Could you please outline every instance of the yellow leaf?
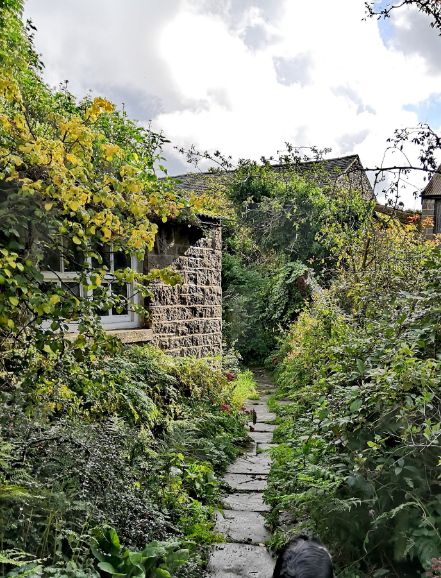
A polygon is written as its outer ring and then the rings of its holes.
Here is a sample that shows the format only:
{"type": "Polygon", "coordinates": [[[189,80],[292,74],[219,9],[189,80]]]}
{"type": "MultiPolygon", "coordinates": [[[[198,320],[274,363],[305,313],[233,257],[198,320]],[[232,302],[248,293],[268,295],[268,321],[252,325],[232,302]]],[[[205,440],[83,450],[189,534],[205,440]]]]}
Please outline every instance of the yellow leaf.
{"type": "Polygon", "coordinates": [[[72,237],[72,240],[74,244],[79,245],[81,244],[81,239],[77,236],[76,235],[72,237]]]}
{"type": "Polygon", "coordinates": [[[44,207],[46,211],[50,211],[53,206],[53,203],[52,202],[48,202],[44,204],[44,207]]]}
{"type": "Polygon", "coordinates": [[[69,152],[66,156],[66,160],[70,162],[72,164],[76,166],[79,162],[78,158],[74,155],[70,153],[69,152]]]}
{"type": "Polygon", "coordinates": [[[70,201],[69,203],[69,207],[74,211],[76,211],[78,210],[80,205],[78,201],[70,201]]]}

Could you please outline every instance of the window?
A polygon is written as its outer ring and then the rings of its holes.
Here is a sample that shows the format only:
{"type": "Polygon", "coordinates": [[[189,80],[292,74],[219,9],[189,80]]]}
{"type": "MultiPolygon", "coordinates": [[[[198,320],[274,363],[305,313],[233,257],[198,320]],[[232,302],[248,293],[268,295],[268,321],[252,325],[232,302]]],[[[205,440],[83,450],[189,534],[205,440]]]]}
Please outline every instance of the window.
{"type": "Polygon", "coordinates": [[[140,303],[139,295],[134,295],[134,287],[132,283],[128,283],[120,284],[115,278],[114,273],[119,270],[129,267],[138,271],[138,263],[136,259],[121,251],[113,251],[110,246],[106,246],[100,252],[103,260],[103,264],[107,267],[107,273],[102,283],[102,287],[95,291],[104,291],[109,295],[117,295],[123,297],[119,306],[102,311],[101,320],[104,327],[117,329],[122,328],[138,327],[140,323],[139,315],[136,315],[129,307],[130,302],[136,304],[140,303]]]}
{"type": "MultiPolygon", "coordinates": [[[[93,291],[110,295],[117,295],[123,298],[118,306],[113,305],[101,310],[101,323],[107,329],[119,329],[140,327],[141,323],[140,316],[133,311],[129,303],[140,304],[140,296],[134,293],[134,287],[132,283],[121,283],[115,277],[115,272],[128,267],[138,271],[139,264],[136,258],[130,256],[121,251],[113,251],[112,246],[103,246],[99,251],[103,265],[108,269],[100,287],[93,291]]],[[[93,292],[88,290],[80,281],[80,271],[87,265],[99,265],[91,262],[90,258],[85,258],[73,243],[64,240],[61,244],[62,248],[59,252],[48,250],[43,261],[44,270],[42,271],[45,282],[55,284],[64,290],[69,291],[81,299],[93,297],[93,292]]],[[[70,323],[71,329],[75,330],[75,323],[70,323]]]]}

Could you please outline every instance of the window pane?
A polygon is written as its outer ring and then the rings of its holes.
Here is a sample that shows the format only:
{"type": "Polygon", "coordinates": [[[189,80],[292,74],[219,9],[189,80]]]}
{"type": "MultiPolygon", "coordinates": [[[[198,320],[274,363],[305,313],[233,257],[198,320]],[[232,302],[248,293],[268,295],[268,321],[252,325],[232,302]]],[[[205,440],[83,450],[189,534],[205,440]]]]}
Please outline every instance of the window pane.
{"type": "Polygon", "coordinates": [[[58,282],[54,281],[53,282],[49,281],[45,281],[39,284],[40,292],[50,295],[54,293],[59,286],[58,282]]]}
{"type": "Polygon", "coordinates": [[[120,250],[115,252],[114,253],[114,270],[123,269],[124,269],[131,266],[131,257],[122,251],[120,250]]]}
{"type": "Polygon", "coordinates": [[[101,258],[101,262],[95,258],[92,259],[92,264],[93,268],[96,268],[104,266],[107,267],[107,271],[111,271],[111,249],[109,245],[100,245],[95,248],[95,252],[99,254],[101,258]]]}
{"type": "Polygon", "coordinates": [[[111,287],[112,294],[122,298],[118,300],[118,304],[114,305],[113,310],[113,315],[128,315],[128,305],[127,301],[128,295],[128,290],[129,286],[126,284],[120,285],[122,284],[113,283],[111,287]]]}
{"type": "Polygon", "coordinates": [[[74,272],[81,271],[84,266],[84,260],[85,262],[84,254],[79,248],[76,244],[69,240],[65,240],[64,244],[63,257],[64,272],[74,272]]]}
{"type": "Polygon", "coordinates": [[[97,313],[101,316],[111,316],[111,307],[110,303],[106,302],[109,294],[109,285],[104,284],[98,288],[93,291],[93,297],[94,301],[102,303],[102,307],[97,310],[97,313]]]}
{"type": "Polygon", "coordinates": [[[45,249],[41,266],[41,270],[46,271],[52,271],[61,272],[61,256],[60,252],[48,247],[45,249]]]}
{"type": "Polygon", "coordinates": [[[62,288],[71,295],[73,295],[78,298],[80,298],[81,294],[80,284],[76,282],[62,282],[62,288]]]}

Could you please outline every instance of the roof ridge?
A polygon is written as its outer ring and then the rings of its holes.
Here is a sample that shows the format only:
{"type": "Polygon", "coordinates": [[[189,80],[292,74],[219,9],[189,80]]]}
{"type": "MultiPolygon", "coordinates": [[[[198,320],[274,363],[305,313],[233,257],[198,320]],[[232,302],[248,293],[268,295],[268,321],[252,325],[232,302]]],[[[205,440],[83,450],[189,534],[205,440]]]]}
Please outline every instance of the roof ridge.
{"type": "MultiPolygon", "coordinates": [[[[344,155],[338,157],[315,159],[300,161],[301,165],[316,163],[329,163],[335,161],[341,161],[345,159],[353,159],[352,163],[347,167],[349,168],[357,159],[362,167],[361,159],[357,153],[352,154],[344,155]]],[[[176,179],[180,177],[197,176],[204,176],[224,174],[233,173],[238,169],[219,169],[219,172],[209,171],[192,172],[175,175],[171,176],[171,178],[176,179]]],[[[285,164],[281,163],[270,164],[271,167],[276,168],[287,166],[285,164]]]]}

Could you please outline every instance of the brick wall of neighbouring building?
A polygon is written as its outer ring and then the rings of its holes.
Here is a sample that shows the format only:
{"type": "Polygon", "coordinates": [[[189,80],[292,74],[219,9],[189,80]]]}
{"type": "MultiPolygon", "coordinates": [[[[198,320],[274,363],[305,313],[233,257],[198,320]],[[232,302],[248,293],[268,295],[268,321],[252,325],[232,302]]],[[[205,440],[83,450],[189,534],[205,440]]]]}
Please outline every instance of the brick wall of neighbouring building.
{"type": "Polygon", "coordinates": [[[172,354],[201,356],[220,355],[222,350],[222,302],[221,279],[222,244],[220,219],[201,216],[201,227],[173,223],[162,225],[158,233],[154,250],[146,257],[146,269],[150,269],[171,266],[182,276],[182,283],[173,287],[155,282],[152,287],[153,295],[149,303],[150,316],[147,323],[152,332],[152,343],[172,354]]]}

